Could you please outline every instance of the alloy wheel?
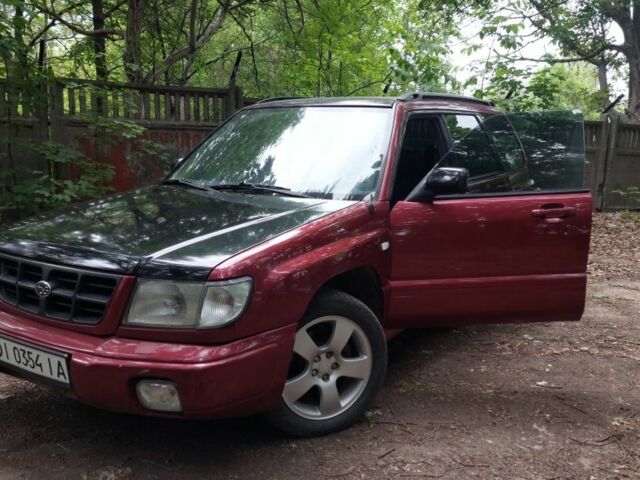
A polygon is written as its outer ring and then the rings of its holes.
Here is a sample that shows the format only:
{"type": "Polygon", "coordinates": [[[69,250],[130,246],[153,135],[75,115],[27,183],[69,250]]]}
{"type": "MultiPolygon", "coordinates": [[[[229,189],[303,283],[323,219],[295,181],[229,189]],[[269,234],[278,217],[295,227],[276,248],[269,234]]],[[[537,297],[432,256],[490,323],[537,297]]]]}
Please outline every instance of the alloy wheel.
{"type": "Polygon", "coordinates": [[[325,420],[336,416],[347,410],[360,398],[370,378],[372,367],[372,351],[370,342],[363,330],[353,321],[341,316],[325,316],[314,320],[304,325],[296,334],[294,348],[294,356],[282,395],[285,403],[293,412],[302,417],[313,420],[325,420]]]}

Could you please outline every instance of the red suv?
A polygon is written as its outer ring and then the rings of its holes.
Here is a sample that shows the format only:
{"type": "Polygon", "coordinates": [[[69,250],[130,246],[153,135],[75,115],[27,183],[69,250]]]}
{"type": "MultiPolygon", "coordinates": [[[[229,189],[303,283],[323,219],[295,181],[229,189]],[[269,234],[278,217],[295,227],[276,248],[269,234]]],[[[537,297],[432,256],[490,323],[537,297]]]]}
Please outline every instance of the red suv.
{"type": "Polygon", "coordinates": [[[398,98],[283,99],[266,101],[239,111],[182,160],[159,185],[80,204],[7,227],[0,234],[0,371],[63,388],[85,403],[110,410],[175,417],[235,416],[262,412],[280,429],[295,435],[318,435],[345,428],[359,419],[383,384],[387,363],[386,340],[401,329],[481,323],[578,320],[583,312],[591,218],[590,194],[582,189],[583,142],[580,123],[571,123],[571,132],[502,115],[489,101],[437,94],[411,94],[398,98]],[[539,148],[534,156],[522,145],[539,148]]]}

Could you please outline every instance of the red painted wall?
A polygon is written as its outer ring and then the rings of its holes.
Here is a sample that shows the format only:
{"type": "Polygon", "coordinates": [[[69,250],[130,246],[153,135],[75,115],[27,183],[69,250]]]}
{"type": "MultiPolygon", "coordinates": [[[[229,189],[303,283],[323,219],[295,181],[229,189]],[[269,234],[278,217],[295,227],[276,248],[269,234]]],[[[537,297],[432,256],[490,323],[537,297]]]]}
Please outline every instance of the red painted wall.
{"type": "MultiPolygon", "coordinates": [[[[147,129],[141,138],[133,140],[120,140],[115,142],[104,138],[86,136],[86,129],[83,136],[78,127],[74,141],[87,158],[101,164],[111,165],[114,169],[114,175],[108,185],[112,189],[117,192],[124,191],[158,182],[168,171],[172,161],[187,154],[196,146],[213,130],[215,126],[196,126],[190,127],[186,126],[161,128],[154,126],[147,129]],[[154,149],[163,152],[159,155],[148,154],[148,142],[154,142],[154,149]]],[[[70,178],[78,179],[78,171],[70,171],[70,178]]]]}

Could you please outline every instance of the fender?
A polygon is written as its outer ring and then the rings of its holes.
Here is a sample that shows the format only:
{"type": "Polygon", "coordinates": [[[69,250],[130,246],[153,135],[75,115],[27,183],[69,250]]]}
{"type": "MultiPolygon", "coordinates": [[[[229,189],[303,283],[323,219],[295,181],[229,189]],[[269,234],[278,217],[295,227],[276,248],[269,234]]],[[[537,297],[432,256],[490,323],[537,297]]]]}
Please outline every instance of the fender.
{"type": "Polygon", "coordinates": [[[385,291],[384,286],[390,270],[390,254],[380,249],[380,243],[388,239],[388,202],[377,202],[372,208],[364,203],[359,203],[293,230],[281,236],[256,247],[231,259],[212,271],[209,279],[214,280],[250,275],[254,278],[256,293],[246,314],[236,325],[243,335],[298,323],[315,294],[329,280],[354,268],[367,267],[376,272],[385,291]]]}
{"type": "Polygon", "coordinates": [[[372,269],[382,282],[381,271],[384,267],[379,260],[381,250],[379,246],[386,234],[386,229],[376,229],[345,238],[311,251],[282,263],[267,276],[261,287],[271,292],[270,302],[276,300],[277,296],[282,296],[283,303],[287,303],[291,311],[291,320],[297,323],[304,314],[314,296],[329,280],[351,270],[364,267],[372,269]]]}

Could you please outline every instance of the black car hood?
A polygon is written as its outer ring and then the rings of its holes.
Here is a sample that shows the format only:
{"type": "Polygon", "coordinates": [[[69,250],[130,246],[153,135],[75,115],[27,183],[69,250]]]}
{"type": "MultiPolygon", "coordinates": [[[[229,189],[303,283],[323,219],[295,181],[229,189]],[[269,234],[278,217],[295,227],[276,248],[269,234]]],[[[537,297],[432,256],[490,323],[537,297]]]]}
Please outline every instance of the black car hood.
{"type": "Polygon", "coordinates": [[[287,231],[348,206],[354,202],[333,201],[198,190],[180,186],[157,186],[115,195],[104,199],[79,204],[19,223],[0,232],[0,252],[56,263],[118,272],[168,277],[205,278],[212,268],[239,252],[287,231]]]}

